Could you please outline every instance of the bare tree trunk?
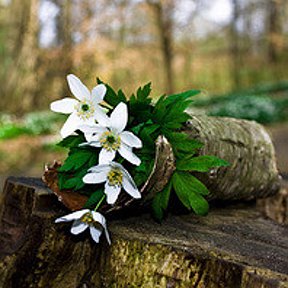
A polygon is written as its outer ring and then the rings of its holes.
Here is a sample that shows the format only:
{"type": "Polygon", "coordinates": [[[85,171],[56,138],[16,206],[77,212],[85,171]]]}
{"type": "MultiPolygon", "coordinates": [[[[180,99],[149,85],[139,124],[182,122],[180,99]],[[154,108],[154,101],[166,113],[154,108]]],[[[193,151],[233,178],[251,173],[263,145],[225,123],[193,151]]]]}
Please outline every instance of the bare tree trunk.
{"type": "Polygon", "coordinates": [[[280,17],[282,0],[269,0],[269,2],[267,6],[268,10],[268,19],[267,23],[268,29],[268,58],[271,63],[277,63],[279,54],[278,56],[279,37],[281,37],[281,26],[280,17]]]}
{"type": "MultiPolygon", "coordinates": [[[[35,100],[37,88],[37,70],[36,72],[38,56],[38,43],[39,23],[38,16],[39,0],[13,0],[10,5],[10,13],[12,29],[10,40],[12,45],[13,64],[11,65],[5,81],[6,85],[6,91],[9,104],[12,101],[17,102],[21,100],[21,105],[17,107],[17,113],[30,110],[33,107],[35,100]]],[[[7,106],[11,108],[11,105],[7,106]]]]}
{"type": "Polygon", "coordinates": [[[239,37],[237,29],[237,23],[239,20],[239,0],[232,0],[233,11],[233,15],[231,21],[230,42],[231,40],[231,58],[232,72],[231,74],[233,78],[233,84],[235,89],[239,88],[241,85],[240,73],[239,73],[241,65],[240,52],[239,41],[239,37]]]}
{"type": "Polygon", "coordinates": [[[63,66],[63,71],[65,75],[71,73],[71,70],[73,66],[72,53],[73,40],[72,39],[72,1],[70,0],[66,0],[64,1],[63,10],[63,28],[62,26],[63,32],[63,46],[62,50],[64,63],[63,66]]]}
{"type": "Polygon", "coordinates": [[[173,79],[173,50],[172,46],[173,32],[173,20],[174,2],[173,0],[163,1],[157,1],[147,0],[147,2],[153,10],[155,15],[157,28],[159,32],[159,35],[161,47],[161,51],[163,58],[165,70],[166,85],[168,94],[172,94],[174,90],[173,79]]]}

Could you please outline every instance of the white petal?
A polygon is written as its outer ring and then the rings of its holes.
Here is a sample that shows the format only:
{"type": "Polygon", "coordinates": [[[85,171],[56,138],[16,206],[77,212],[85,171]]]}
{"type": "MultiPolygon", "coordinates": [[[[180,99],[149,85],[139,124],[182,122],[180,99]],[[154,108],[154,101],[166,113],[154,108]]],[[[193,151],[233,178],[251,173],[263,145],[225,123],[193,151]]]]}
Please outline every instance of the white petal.
{"type": "Polygon", "coordinates": [[[90,173],[86,174],[83,178],[83,182],[89,184],[93,184],[105,182],[107,178],[107,173],[103,172],[98,172],[100,173],[90,173]]]}
{"type": "Polygon", "coordinates": [[[107,181],[105,185],[105,189],[104,191],[107,196],[107,203],[110,204],[114,204],[116,201],[118,197],[121,190],[121,187],[117,186],[110,186],[108,182],[107,181]]]}
{"type": "Polygon", "coordinates": [[[88,226],[88,224],[86,223],[84,223],[80,220],[75,220],[72,225],[71,230],[70,230],[72,234],[76,235],[82,233],[88,226]]]}
{"type": "Polygon", "coordinates": [[[106,238],[108,243],[111,244],[111,242],[108,231],[106,223],[106,221],[105,217],[101,214],[97,212],[93,211],[92,212],[92,213],[94,221],[98,222],[99,223],[103,226],[105,232],[106,238]]]}
{"type": "Polygon", "coordinates": [[[97,243],[99,243],[99,239],[102,233],[102,230],[99,229],[91,225],[90,226],[90,233],[93,240],[97,243]]]}
{"type": "Polygon", "coordinates": [[[134,198],[138,199],[141,198],[141,194],[138,189],[136,185],[133,180],[129,179],[128,178],[124,176],[123,179],[122,185],[125,190],[128,194],[134,198]]]}
{"type": "Polygon", "coordinates": [[[111,162],[110,165],[112,167],[117,168],[121,170],[123,174],[123,181],[122,185],[123,187],[132,197],[139,198],[141,197],[141,195],[133,179],[127,170],[120,164],[115,162],[111,162]],[[124,186],[125,184],[125,188],[124,186]]]}
{"type": "Polygon", "coordinates": [[[102,146],[101,145],[100,141],[89,141],[91,142],[87,142],[79,144],[79,147],[86,146],[90,146],[98,148],[102,146]]]}
{"type": "Polygon", "coordinates": [[[127,124],[128,118],[128,114],[127,105],[124,103],[122,102],[118,104],[111,114],[110,119],[110,126],[114,131],[119,133],[123,131],[125,128],[127,124]]]}
{"type": "Polygon", "coordinates": [[[102,148],[99,155],[99,164],[107,164],[109,163],[115,158],[116,152],[115,150],[109,151],[103,148],[102,148]]]}
{"type": "Polygon", "coordinates": [[[79,78],[72,74],[69,74],[67,77],[68,84],[71,91],[76,98],[80,100],[89,99],[91,96],[90,92],[87,87],[83,84],[79,78]]]}
{"type": "Polygon", "coordinates": [[[85,118],[85,119],[79,117],[79,118],[81,121],[81,122],[78,126],[78,128],[86,125],[89,126],[97,125],[96,122],[96,120],[92,114],[89,118],[85,118]]]}
{"type": "Polygon", "coordinates": [[[131,147],[140,148],[142,147],[142,143],[140,139],[135,135],[131,132],[125,131],[123,131],[120,135],[122,141],[127,145],[131,147]]]}
{"type": "Polygon", "coordinates": [[[122,157],[126,159],[126,160],[135,165],[138,166],[141,164],[141,160],[132,152],[132,148],[129,147],[123,143],[122,143],[118,151],[122,157]]]}
{"type": "Polygon", "coordinates": [[[108,116],[106,114],[102,108],[97,105],[93,108],[95,109],[94,117],[99,124],[104,127],[110,127],[110,120],[108,116]]]}
{"type": "Polygon", "coordinates": [[[98,173],[103,172],[105,172],[107,176],[108,173],[111,169],[110,165],[106,164],[102,164],[100,165],[94,166],[89,169],[88,172],[98,173]]]}
{"type": "Polygon", "coordinates": [[[56,219],[55,222],[56,223],[63,222],[67,222],[77,219],[81,218],[84,214],[89,212],[91,210],[87,209],[82,209],[84,210],[80,210],[67,215],[61,217],[56,219]]]}
{"type": "Polygon", "coordinates": [[[80,129],[84,134],[85,137],[88,142],[95,141],[99,141],[100,136],[105,132],[108,131],[106,128],[96,124],[92,126],[87,125],[83,125],[79,127],[79,131],[80,129]]]}
{"type": "Polygon", "coordinates": [[[92,89],[92,100],[94,104],[96,104],[100,103],[103,99],[106,93],[107,89],[105,85],[104,84],[100,84],[96,86],[92,89]]]}
{"type": "Polygon", "coordinates": [[[50,108],[52,111],[67,114],[71,114],[75,109],[75,107],[78,103],[78,101],[72,98],[66,98],[59,100],[55,101],[50,104],[50,108]]]}
{"type": "Polygon", "coordinates": [[[72,113],[67,119],[62,128],[60,132],[62,137],[64,138],[68,136],[74,132],[76,130],[77,130],[79,123],[81,123],[80,119],[79,118],[76,113],[72,113]]]}

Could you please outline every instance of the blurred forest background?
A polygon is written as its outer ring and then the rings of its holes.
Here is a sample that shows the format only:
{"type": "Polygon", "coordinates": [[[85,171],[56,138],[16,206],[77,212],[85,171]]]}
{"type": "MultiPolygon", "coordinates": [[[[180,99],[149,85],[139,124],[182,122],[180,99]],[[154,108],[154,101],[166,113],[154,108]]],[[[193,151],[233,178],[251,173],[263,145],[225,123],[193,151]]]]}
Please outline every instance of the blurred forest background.
{"type": "MultiPolygon", "coordinates": [[[[152,81],[153,97],[194,88],[201,89],[202,93],[195,103],[197,113],[252,119],[265,124],[285,122],[288,114],[288,0],[68,0],[0,0],[0,89],[1,93],[0,110],[0,157],[1,163],[0,174],[41,175],[44,162],[51,162],[54,158],[63,159],[63,151],[53,145],[57,139],[47,135],[57,135],[64,117],[48,112],[50,102],[70,95],[65,78],[67,74],[74,73],[90,88],[94,87],[97,76],[117,89],[121,87],[128,95],[136,90],[138,86],[152,81]]],[[[287,130],[280,131],[287,134],[287,130]]]]}

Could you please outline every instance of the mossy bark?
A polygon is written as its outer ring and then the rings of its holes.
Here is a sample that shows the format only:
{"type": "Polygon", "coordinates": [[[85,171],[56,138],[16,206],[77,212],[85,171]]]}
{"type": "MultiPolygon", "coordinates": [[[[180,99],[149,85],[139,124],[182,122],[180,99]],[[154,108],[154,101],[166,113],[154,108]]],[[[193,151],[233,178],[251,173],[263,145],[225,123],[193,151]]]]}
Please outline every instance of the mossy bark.
{"type": "Polygon", "coordinates": [[[278,225],[261,217],[253,204],[249,205],[215,209],[206,217],[187,215],[168,217],[161,225],[156,223],[147,215],[137,215],[124,220],[110,219],[109,226],[112,238],[112,245],[108,246],[103,236],[101,244],[97,245],[92,241],[87,233],[76,236],[69,234],[70,224],[54,224],[55,218],[68,212],[51,192],[43,184],[39,179],[11,178],[6,182],[0,217],[0,287],[10,288],[41,287],[69,288],[116,287],[194,287],[257,288],[288,287],[288,248],[287,227],[278,225]]]}

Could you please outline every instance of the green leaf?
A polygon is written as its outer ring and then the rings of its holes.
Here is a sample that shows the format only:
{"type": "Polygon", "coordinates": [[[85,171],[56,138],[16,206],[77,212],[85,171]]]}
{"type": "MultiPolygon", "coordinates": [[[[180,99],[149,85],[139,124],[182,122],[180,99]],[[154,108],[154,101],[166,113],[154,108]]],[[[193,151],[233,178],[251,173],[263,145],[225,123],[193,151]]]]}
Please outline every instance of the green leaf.
{"type": "Polygon", "coordinates": [[[152,100],[149,96],[151,92],[152,88],[151,90],[151,82],[148,83],[142,87],[139,87],[137,91],[137,100],[140,102],[144,102],[148,104],[150,104],[152,100]]]}
{"type": "Polygon", "coordinates": [[[78,147],[80,143],[86,142],[85,138],[83,134],[78,134],[80,135],[71,135],[65,138],[56,145],[58,146],[67,148],[78,147]]]}
{"type": "Polygon", "coordinates": [[[114,90],[113,90],[111,86],[110,86],[106,83],[105,83],[101,80],[98,77],[97,79],[97,83],[99,84],[103,84],[105,85],[107,89],[104,99],[107,103],[114,107],[118,105],[121,101],[122,102],[126,103],[127,101],[127,100],[122,90],[119,90],[117,94],[114,90]]]}
{"type": "Polygon", "coordinates": [[[151,115],[152,108],[151,103],[152,99],[150,98],[149,97],[151,90],[151,83],[147,83],[143,88],[139,87],[136,93],[136,97],[134,94],[130,97],[129,103],[128,101],[129,107],[129,112],[131,117],[136,119],[136,125],[142,122],[146,122],[150,119],[152,114],[151,115]]]}
{"type": "Polygon", "coordinates": [[[153,199],[152,204],[153,216],[154,216],[156,220],[160,221],[163,219],[164,213],[168,206],[170,195],[172,187],[172,181],[169,181],[169,182],[162,191],[157,193],[155,197],[153,199]]]}
{"type": "Polygon", "coordinates": [[[192,97],[202,92],[199,90],[188,90],[180,93],[179,93],[167,96],[167,102],[170,104],[175,102],[176,101],[180,101],[187,100],[192,97]]]}
{"type": "Polygon", "coordinates": [[[203,183],[201,183],[198,179],[186,172],[180,172],[176,171],[172,177],[173,187],[179,199],[183,204],[187,208],[190,210],[192,208],[196,214],[201,215],[206,215],[209,209],[209,205],[205,198],[201,195],[207,195],[209,192],[203,183]]]}
{"type": "Polygon", "coordinates": [[[225,166],[229,166],[228,162],[224,160],[214,156],[205,155],[203,156],[194,157],[189,159],[184,159],[180,161],[177,161],[177,165],[176,166],[178,170],[187,171],[189,171],[208,172],[211,168],[225,166]]]}
{"type": "Polygon", "coordinates": [[[196,153],[197,153],[199,149],[203,147],[203,143],[199,142],[198,140],[189,138],[189,137],[190,136],[185,133],[178,132],[174,132],[170,133],[169,131],[168,135],[166,132],[166,135],[173,148],[173,151],[177,158],[181,158],[190,157],[196,153]]]}
{"type": "Polygon", "coordinates": [[[163,132],[166,129],[170,130],[179,129],[191,116],[184,112],[192,102],[191,100],[187,100],[189,97],[186,95],[182,97],[178,95],[178,96],[172,97],[173,101],[167,97],[163,96],[159,98],[155,105],[155,107],[152,116],[153,121],[158,124],[163,128],[163,132]]]}
{"type": "Polygon", "coordinates": [[[90,160],[94,153],[91,151],[87,150],[83,150],[77,149],[76,151],[71,153],[66,159],[63,165],[58,170],[59,172],[63,172],[74,171],[78,169],[84,165],[90,160]]]}
{"type": "Polygon", "coordinates": [[[69,179],[62,185],[63,189],[71,189],[78,190],[84,187],[85,184],[82,180],[82,178],[74,177],[69,179]]]}
{"type": "Polygon", "coordinates": [[[63,173],[57,173],[58,181],[59,189],[61,190],[66,188],[63,187],[67,179],[67,175],[63,173]]]}
{"type": "Polygon", "coordinates": [[[156,124],[152,124],[150,125],[144,126],[140,133],[140,137],[144,145],[146,146],[148,145],[152,150],[155,146],[155,141],[159,133],[157,135],[156,131],[160,128],[160,125],[156,124]],[[156,135],[152,135],[155,133],[156,133],[156,135]]]}
{"type": "Polygon", "coordinates": [[[105,194],[104,193],[103,188],[100,188],[94,192],[88,199],[85,204],[83,208],[94,208],[100,200],[105,194]]]}

